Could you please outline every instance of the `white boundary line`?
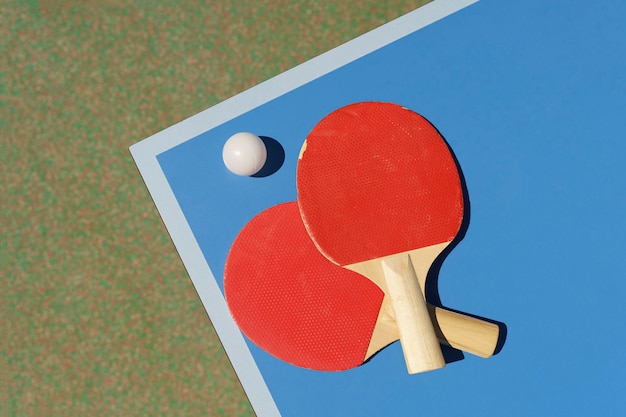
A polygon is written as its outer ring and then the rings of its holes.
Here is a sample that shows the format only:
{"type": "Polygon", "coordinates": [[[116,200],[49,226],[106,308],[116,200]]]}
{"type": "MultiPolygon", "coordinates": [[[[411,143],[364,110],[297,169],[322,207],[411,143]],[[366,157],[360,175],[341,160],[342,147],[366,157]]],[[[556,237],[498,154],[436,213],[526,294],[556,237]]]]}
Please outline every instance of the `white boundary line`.
{"type": "Polygon", "coordinates": [[[434,1],[289,70],[145,139],[131,146],[130,151],[188,273],[236,372],[254,410],[258,417],[281,417],[278,409],[241,333],[231,317],[216,280],[210,269],[157,160],[157,155],[301,86],[468,6],[479,0],[434,0],[434,1]]]}

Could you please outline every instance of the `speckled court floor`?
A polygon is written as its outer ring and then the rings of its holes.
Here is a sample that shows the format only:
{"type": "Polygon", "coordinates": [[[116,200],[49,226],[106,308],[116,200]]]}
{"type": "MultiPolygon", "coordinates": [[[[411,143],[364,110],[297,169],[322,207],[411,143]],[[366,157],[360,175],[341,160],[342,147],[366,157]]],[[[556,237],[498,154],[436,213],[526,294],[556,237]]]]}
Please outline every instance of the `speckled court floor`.
{"type": "Polygon", "coordinates": [[[247,416],[254,415],[227,358],[161,222],[127,149],[131,144],[339,44],[428,2],[391,0],[352,3],[329,0],[303,1],[172,1],[168,0],[0,1],[0,231],[0,271],[3,283],[1,310],[1,416],[172,416],[247,416]]]}

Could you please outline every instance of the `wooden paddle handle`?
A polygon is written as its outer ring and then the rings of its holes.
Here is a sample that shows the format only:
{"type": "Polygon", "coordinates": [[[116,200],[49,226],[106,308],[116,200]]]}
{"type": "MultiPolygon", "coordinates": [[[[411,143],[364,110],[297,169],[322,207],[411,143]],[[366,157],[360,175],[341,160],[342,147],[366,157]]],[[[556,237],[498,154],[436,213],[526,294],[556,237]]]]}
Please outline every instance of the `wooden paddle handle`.
{"type": "Polygon", "coordinates": [[[445,344],[452,347],[484,358],[488,358],[492,356],[496,348],[499,337],[499,326],[493,323],[460,313],[437,307],[428,304],[428,308],[434,327],[435,332],[440,341],[445,344]]]}
{"type": "MultiPolygon", "coordinates": [[[[478,318],[470,316],[465,313],[452,311],[442,307],[437,307],[427,303],[428,310],[439,342],[452,347],[483,358],[488,358],[494,355],[500,336],[500,329],[497,324],[478,318]]],[[[388,297],[386,297],[381,308],[375,331],[372,336],[369,349],[366,358],[370,356],[391,343],[399,339],[399,335],[394,313],[391,307],[388,297]]]]}
{"type": "Polygon", "coordinates": [[[409,373],[412,374],[441,368],[445,367],[445,361],[421,290],[410,259],[406,253],[380,260],[385,278],[389,298],[394,312],[407,367],[409,373]]]}

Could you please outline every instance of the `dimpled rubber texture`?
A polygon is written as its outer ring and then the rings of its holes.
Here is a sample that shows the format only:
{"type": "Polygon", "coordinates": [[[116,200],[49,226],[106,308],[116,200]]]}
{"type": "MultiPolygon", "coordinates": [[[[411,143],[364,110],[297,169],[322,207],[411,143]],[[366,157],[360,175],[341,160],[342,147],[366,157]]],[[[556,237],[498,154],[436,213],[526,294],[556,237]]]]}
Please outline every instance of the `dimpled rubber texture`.
{"type": "Polygon", "coordinates": [[[378,287],[355,273],[332,264],[318,252],[304,228],[296,201],[270,207],[252,219],[241,231],[232,245],[225,265],[224,288],[226,301],[235,321],[245,335],[263,350],[284,361],[303,368],[326,371],[338,371],[353,368],[363,363],[378,316],[384,295],[378,287]]]}
{"type": "Polygon", "coordinates": [[[437,130],[422,116],[397,104],[377,102],[364,102],[345,106],[329,114],[316,125],[307,138],[297,168],[298,203],[305,226],[319,250],[332,261],[343,266],[405,252],[453,240],[461,225],[463,217],[463,194],[456,164],[446,143],[437,130]]]}

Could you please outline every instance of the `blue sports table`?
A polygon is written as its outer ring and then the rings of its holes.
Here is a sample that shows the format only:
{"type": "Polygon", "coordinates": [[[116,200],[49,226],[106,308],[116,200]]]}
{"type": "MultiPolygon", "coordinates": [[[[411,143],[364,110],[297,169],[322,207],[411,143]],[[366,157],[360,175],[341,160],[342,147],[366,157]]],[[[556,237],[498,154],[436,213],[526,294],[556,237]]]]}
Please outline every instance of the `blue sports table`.
{"type": "Polygon", "coordinates": [[[459,416],[626,415],[626,401],[622,391],[626,372],[625,250],[626,246],[626,29],[626,3],[619,1],[506,1],[438,0],[219,104],[132,146],[131,152],[202,301],[258,417],[433,415],[459,416]],[[441,132],[456,154],[466,181],[471,211],[468,233],[446,259],[439,273],[439,291],[443,305],[507,323],[508,337],[501,352],[488,360],[469,355],[433,372],[408,376],[399,343],[394,343],[361,367],[342,372],[317,372],[294,367],[267,354],[243,337],[231,318],[223,297],[223,267],[230,245],[241,228],[258,213],[275,204],[296,199],[295,173],[299,150],[307,134],[322,117],[345,104],[371,100],[396,102],[425,115],[441,132]],[[226,170],[220,155],[225,139],[242,130],[273,138],[284,153],[284,161],[273,174],[263,177],[238,177],[226,170]]]}

